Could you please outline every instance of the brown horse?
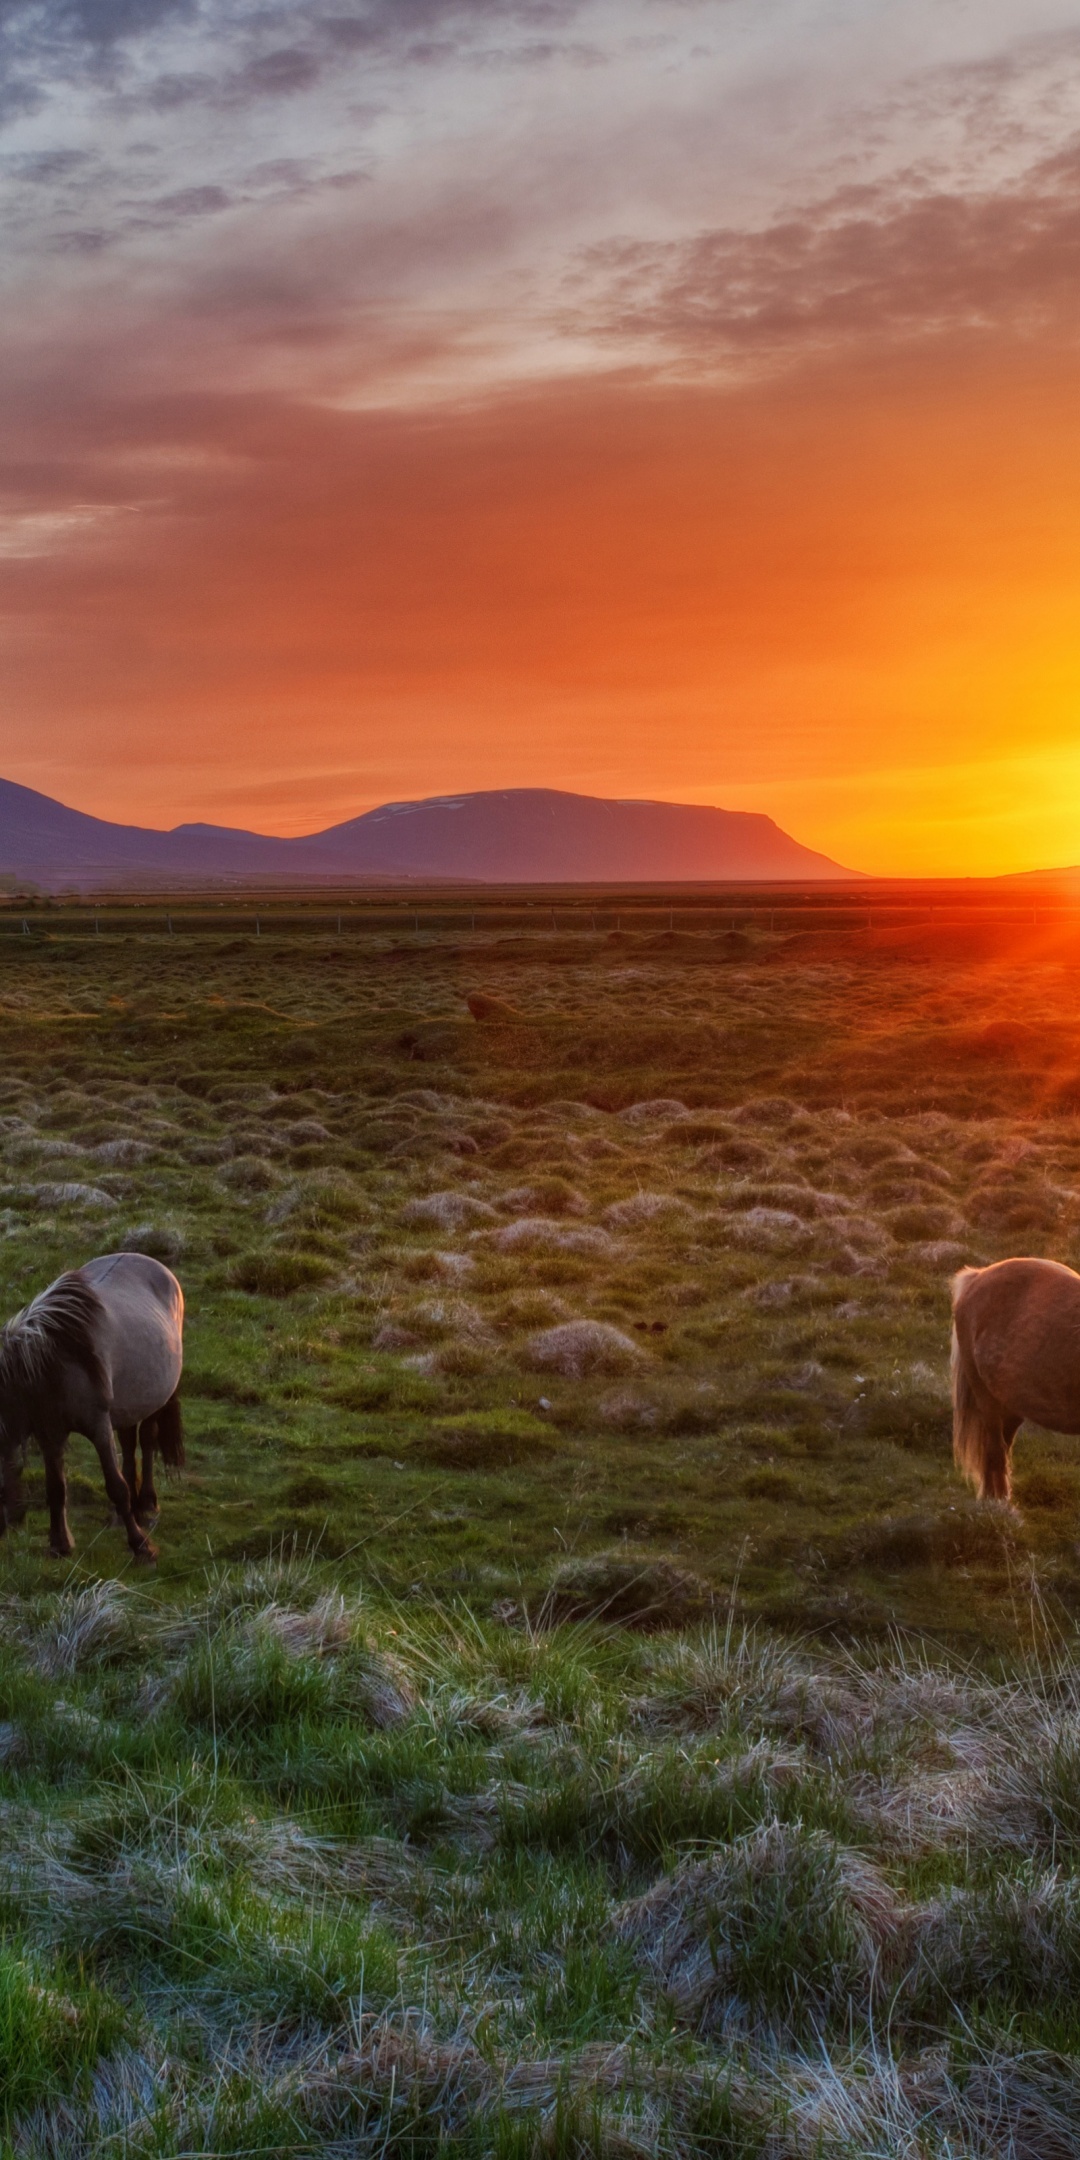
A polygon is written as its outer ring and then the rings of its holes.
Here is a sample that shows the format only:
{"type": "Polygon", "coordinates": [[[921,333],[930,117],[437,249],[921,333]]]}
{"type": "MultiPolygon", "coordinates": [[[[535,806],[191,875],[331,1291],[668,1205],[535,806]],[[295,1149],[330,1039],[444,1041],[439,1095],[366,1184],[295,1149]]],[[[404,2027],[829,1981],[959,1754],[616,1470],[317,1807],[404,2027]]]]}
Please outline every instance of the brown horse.
{"type": "Polygon", "coordinates": [[[1035,1258],[1011,1258],[980,1269],[963,1268],[953,1280],[952,1384],[954,1457],[980,1498],[1009,1500],[1011,1492],[1011,1448],[1020,1425],[1026,1418],[1057,1433],[1080,1434],[1080,1274],[1059,1263],[1035,1258]]]}
{"type": "Polygon", "coordinates": [[[156,1260],[136,1253],[105,1255],[59,1277],[0,1331],[0,1531],[25,1513],[20,1476],[29,1438],[36,1438],[44,1457],[51,1551],[61,1558],[75,1549],[66,1515],[65,1447],[72,1430],[89,1437],[99,1457],[107,1491],[136,1559],[153,1562],[158,1555],[145,1530],[157,1507],[152,1468],[155,1447],[166,1463],[181,1465],[185,1456],[177,1390],[182,1366],[183,1295],[174,1275],[156,1260]],[[136,1443],[142,1438],[142,1483],[136,1484],[136,1443]],[[116,1461],[113,1428],[120,1434],[125,1475],[116,1461]]]}

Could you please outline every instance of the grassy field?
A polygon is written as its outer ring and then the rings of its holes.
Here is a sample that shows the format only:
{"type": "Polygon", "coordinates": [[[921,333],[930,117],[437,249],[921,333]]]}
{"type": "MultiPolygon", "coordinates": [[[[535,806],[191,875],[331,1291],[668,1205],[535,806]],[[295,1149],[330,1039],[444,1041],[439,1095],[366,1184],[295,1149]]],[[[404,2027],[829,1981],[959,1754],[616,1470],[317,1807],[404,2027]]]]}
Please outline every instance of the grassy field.
{"type": "Polygon", "coordinates": [[[132,1571],[87,1443],[71,1443],[74,1566],[47,1561],[40,1469],[27,1522],[0,1547],[0,2060],[4,2132],[14,2152],[474,2154],[1080,2154],[1080,1660],[1080,1450],[1029,1430],[1017,1442],[1019,1520],[970,1504],[948,1458],[948,1277],[958,1265],[1021,1250],[1080,1258],[1080,935],[1063,912],[894,908],[594,907],[580,898],[550,912],[351,910],[200,911],[15,909],[0,916],[0,1310],[10,1312],[66,1264],[127,1244],[168,1259],[188,1294],[187,1471],[164,1492],[157,1574],[132,1571]]]}

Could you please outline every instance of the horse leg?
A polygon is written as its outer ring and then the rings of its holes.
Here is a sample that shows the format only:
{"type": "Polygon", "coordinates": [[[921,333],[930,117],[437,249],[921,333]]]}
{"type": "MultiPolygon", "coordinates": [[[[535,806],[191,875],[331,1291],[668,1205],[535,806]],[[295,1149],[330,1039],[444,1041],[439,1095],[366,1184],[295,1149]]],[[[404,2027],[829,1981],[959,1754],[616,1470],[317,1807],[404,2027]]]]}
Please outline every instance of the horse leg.
{"type": "Polygon", "coordinates": [[[2,1482],[0,1489],[0,1535],[8,1527],[14,1527],[25,1519],[27,1508],[22,1479],[22,1463],[19,1455],[11,1455],[4,1458],[2,1482]]]}
{"type": "Polygon", "coordinates": [[[137,1518],[143,1525],[151,1525],[156,1519],[159,1512],[159,1502],[154,1483],[153,1469],[154,1449],[157,1432],[156,1420],[150,1419],[143,1424],[140,1434],[141,1444],[142,1473],[135,1510],[137,1518]]]}
{"type": "Polygon", "coordinates": [[[1001,1429],[985,1435],[980,1498],[992,1500],[1003,1500],[1008,1497],[1009,1483],[1008,1459],[1001,1429]]]}
{"type": "Polygon", "coordinates": [[[980,1497],[1007,1502],[1011,1500],[1011,1448],[1021,1421],[1002,1411],[987,1428],[983,1466],[984,1481],[980,1497]]]}
{"type": "Polygon", "coordinates": [[[953,1451],[956,1465],[972,1484],[979,1499],[1009,1500],[1010,1491],[1009,1451],[1020,1422],[988,1392],[977,1370],[961,1309],[955,1312],[952,1340],[953,1451]]]}
{"type": "Polygon", "coordinates": [[[108,1496],[125,1528],[130,1549],[139,1560],[152,1563],[157,1559],[156,1549],[138,1524],[133,1511],[129,1486],[121,1474],[116,1455],[112,1425],[107,1413],[103,1412],[96,1422],[90,1437],[98,1455],[108,1496]]]}
{"type": "Polygon", "coordinates": [[[156,1427],[156,1420],[150,1417],[138,1427],[131,1426],[119,1429],[118,1434],[121,1451],[123,1475],[128,1488],[135,1517],[142,1524],[156,1517],[158,1503],[153,1481],[153,1456],[156,1427]],[[142,1474],[140,1481],[137,1468],[137,1448],[141,1444],[142,1474]]]}
{"type": "Polygon", "coordinates": [[[54,1557],[63,1558],[74,1552],[75,1544],[67,1521],[66,1510],[67,1491],[64,1464],[64,1443],[43,1445],[47,1503],[50,1516],[49,1550],[54,1557]]]}
{"type": "Polygon", "coordinates": [[[1012,1447],[1023,1420],[1019,1417],[1007,1413],[1002,1420],[1002,1441],[1005,1459],[1006,1492],[1005,1496],[1011,1503],[1012,1491],[1012,1447]]]}
{"type": "MultiPolygon", "coordinates": [[[[138,1428],[134,1426],[118,1428],[117,1437],[120,1444],[123,1472],[123,1476],[133,1503],[137,1488],[136,1447],[138,1436],[138,1428]]],[[[113,1521],[118,1523],[121,1519],[114,1511],[113,1521]]]]}

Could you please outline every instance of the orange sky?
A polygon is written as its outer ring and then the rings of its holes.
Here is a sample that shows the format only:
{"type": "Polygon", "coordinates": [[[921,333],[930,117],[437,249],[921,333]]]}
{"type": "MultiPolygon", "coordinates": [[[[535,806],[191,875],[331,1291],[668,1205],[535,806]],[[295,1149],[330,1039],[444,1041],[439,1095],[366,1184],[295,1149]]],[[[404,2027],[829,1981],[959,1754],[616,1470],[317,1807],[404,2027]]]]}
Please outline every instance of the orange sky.
{"type": "Polygon", "coordinates": [[[129,177],[150,152],[111,90],[112,164],[86,146],[103,92],[92,68],[98,14],[58,74],[48,54],[6,171],[20,205],[8,283],[24,302],[0,334],[0,686],[4,774],[102,815],[164,825],[198,817],[282,832],[308,831],[388,799],[519,783],[759,808],[847,865],[887,873],[1004,870],[1080,860],[1080,419],[1075,335],[1080,287],[1080,164],[1067,92],[1080,35],[989,6],[983,46],[924,54],[915,0],[862,56],[804,46],[798,123],[771,158],[740,125],[737,93],[776,116],[796,94],[749,6],[625,4],[674,56],[662,95],[602,0],[500,9],[517,130],[498,137],[486,88],[492,13],[428,0],[413,15],[447,33],[434,61],[371,1],[354,16],[376,118],[343,120],[322,17],[288,10],[293,42],[261,54],[246,18],[221,15],[238,84],[231,128],[247,142],[245,178],[217,169],[210,72],[147,75],[143,47],[111,29],[113,68],[131,70],[136,113],[176,186],[129,177]],[[606,66],[645,144],[631,186],[616,129],[597,142],[587,102],[606,66]],[[708,95],[728,99],[734,143],[714,148],[708,95]],[[713,43],[680,73],[690,17],[713,43]],[[74,184],[100,222],[73,239],[74,184]],[[356,168],[341,163],[348,130],[372,135],[356,168]],[[542,23],[559,30],[545,59],[531,58],[542,23]],[[843,154],[830,145],[838,111],[850,121],[843,154]],[[475,134],[459,113],[476,88],[475,134]]]}

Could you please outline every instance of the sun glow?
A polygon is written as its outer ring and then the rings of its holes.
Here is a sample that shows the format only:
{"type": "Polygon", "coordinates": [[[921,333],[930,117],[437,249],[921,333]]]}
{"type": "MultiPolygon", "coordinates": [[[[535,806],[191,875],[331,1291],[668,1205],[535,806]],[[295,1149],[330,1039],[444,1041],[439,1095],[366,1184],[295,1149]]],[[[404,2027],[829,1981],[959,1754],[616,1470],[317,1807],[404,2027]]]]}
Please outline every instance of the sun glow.
{"type": "Polygon", "coordinates": [[[147,163],[143,45],[119,40],[108,94],[91,69],[75,103],[28,104],[4,165],[11,299],[0,329],[0,586],[5,773],[105,815],[165,825],[194,817],[308,831],[388,799],[519,784],[764,808],[839,859],[882,873],[1005,871],[1073,857],[1073,750],[1080,711],[1080,424],[1076,396],[1074,58],[1070,47],[1034,36],[1032,10],[840,9],[737,1],[662,24],[642,1],[573,0],[574,34],[535,43],[517,12],[463,7],[420,62],[399,12],[372,5],[372,51],[249,50],[230,22],[168,11],[170,60],[192,93],[157,110],[161,158],[147,163]],[[82,146],[107,120],[118,158],[90,172],[82,146]],[[266,161],[268,115],[290,146],[266,161]],[[94,259],[67,242],[86,225],[94,259]],[[228,130],[208,87],[227,91],[228,130]]]}

